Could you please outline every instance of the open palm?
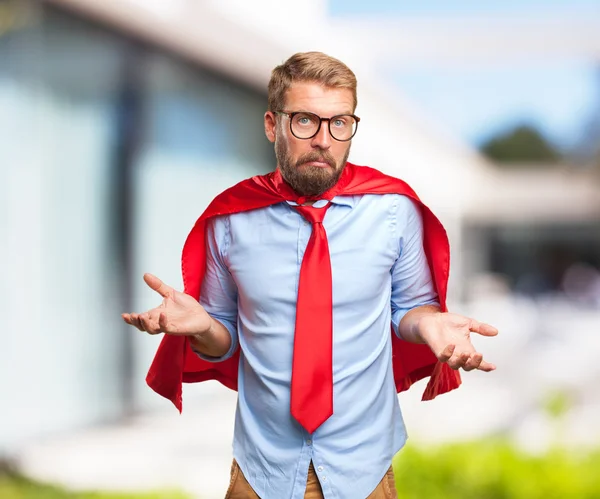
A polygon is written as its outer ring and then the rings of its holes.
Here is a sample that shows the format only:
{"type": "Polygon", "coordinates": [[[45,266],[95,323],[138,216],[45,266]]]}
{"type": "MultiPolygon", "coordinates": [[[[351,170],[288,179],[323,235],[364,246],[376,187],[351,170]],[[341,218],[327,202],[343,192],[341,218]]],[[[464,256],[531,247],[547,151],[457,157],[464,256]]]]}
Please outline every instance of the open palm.
{"type": "Polygon", "coordinates": [[[194,298],[171,287],[162,282],[159,278],[151,274],[145,274],[144,279],[147,285],[160,294],[164,298],[159,306],[141,314],[133,313],[123,313],[122,317],[126,323],[152,334],[164,333],[174,335],[190,335],[203,334],[210,328],[211,322],[210,316],[200,304],[194,298]]]}
{"type": "Polygon", "coordinates": [[[466,371],[477,369],[488,372],[497,368],[492,364],[483,360],[483,355],[475,349],[470,338],[473,332],[486,336],[494,336],[498,335],[498,330],[492,326],[458,314],[448,313],[439,313],[421,318],[419,325],[420,337],[425,341],[439,360],[446,363],[453,369],[458,369],[462,368],[466,371]]]}

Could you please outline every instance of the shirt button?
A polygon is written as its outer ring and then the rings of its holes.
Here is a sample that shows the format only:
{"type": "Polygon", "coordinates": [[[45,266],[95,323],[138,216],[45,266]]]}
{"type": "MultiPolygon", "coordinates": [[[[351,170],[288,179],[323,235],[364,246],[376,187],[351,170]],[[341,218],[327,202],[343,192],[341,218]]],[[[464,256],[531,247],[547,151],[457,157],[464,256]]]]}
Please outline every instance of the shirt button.
{"type": "Polygon", "coordinates": [[[322,472],[324,470],[323,466],[319,466],[317,469],[318,472],[322,472]]]}
{"type": "Polygon", "coordinates": [[[327,477],[325,476],[323,476],[320,478],[324,481],[328,480],[327,479],[327,477]]]}
{"type": "Polygon", "coordinates": [[[310,439],[309,438],[306,442],[308,446],[312,445],[312,440],[310,439]]]}

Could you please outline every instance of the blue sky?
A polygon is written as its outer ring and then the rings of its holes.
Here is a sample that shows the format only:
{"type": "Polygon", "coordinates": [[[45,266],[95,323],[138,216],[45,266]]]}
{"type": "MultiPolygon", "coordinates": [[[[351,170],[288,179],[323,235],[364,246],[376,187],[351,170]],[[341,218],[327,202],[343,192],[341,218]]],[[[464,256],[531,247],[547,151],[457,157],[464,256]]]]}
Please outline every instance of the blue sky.
{"type": "Polygon", "coordinates": [[[447,0],[328,0],[329,13],[335,16],[375,14],[424,15],[454,15],[477,14],[509,14],[513,13],[522,14],[534,14],[546,11],[583,11],[600,13],[600,0],[594,0],[447,0]]]}
{"type": "MultiPolygon", "coordinates": [[[[424,66],[418,69],[388,68],[385,72],[401,89],[431,116],[436,117],[445,125],[454,130],[467,141],[475,145],[499,130],[507,129],[517,123],[526,122],[536,125],[551,139],[563,147],[569,147],[577,139],[594,108],[600,109],[600,67],[587,60],[542,60],[525,64],[507,64],[490,67],[455,69],[424,66]]],[[[493,14],[502,15],[535,15],[540,13],[565,12],[598,16],[600,32],[600,0],[478,0],[329,0],[330,15],[334,17],[387,15],[441,17],[493,14]]]]}
{"type": "Polygon", "coordinates": [[[554,63],[544,61],[536,64],[448,70],[431,68],[393,72],[390,76],[406,94],[420,105],[430,116],[437,117],[471,143],[478,144],[497,131],[510,128],[517,123],[526,122],[537,126],[550,139],[562,147],[570,147],[579,137],[594,108],[600,108],[600,69],[585,61],[578,61],[554,63]]]}

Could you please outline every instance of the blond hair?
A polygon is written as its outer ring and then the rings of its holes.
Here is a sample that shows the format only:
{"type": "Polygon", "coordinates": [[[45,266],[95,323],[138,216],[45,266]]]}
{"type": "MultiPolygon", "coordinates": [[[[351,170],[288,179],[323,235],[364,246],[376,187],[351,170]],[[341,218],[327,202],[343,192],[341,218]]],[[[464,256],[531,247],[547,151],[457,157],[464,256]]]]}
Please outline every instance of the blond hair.
{"type": "Polygon", "coordinates": [[[285,105],[286,92],[294,82],[315,82],[327,87],[338,88],[345,88],[351,90],[353,95],[353,112],[357,107],[357,82],[355,74],[343,63],[337,59],[320,52],[306,52],[293,54],[287,61],[273,69],[268,86],[268,111],[281,111],[285,105]]]}

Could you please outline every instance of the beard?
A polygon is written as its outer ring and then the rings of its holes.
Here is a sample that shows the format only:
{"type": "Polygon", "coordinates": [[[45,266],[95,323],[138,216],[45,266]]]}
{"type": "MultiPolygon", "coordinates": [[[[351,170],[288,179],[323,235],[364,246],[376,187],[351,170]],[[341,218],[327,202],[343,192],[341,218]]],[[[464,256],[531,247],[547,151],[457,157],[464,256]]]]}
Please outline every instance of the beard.
{"type": "Polygon", "coordinates": [[[318,196],[333,187],[339,180],[345,167],[350,151],[350,145],[341,161],[338,165],[334,158],[328,151],[320,149],[314,150],[301,156],[298,160],[294,161],[288,151],[287,145],[285,141],[278,137],[275,142],[275,148],[276,158],[283,178],[298,195],[305,196],[318,196]],[[319,167],[305,164],[314,161],[328,163],[328,167],[319,167]]]}

